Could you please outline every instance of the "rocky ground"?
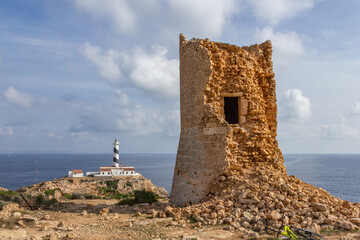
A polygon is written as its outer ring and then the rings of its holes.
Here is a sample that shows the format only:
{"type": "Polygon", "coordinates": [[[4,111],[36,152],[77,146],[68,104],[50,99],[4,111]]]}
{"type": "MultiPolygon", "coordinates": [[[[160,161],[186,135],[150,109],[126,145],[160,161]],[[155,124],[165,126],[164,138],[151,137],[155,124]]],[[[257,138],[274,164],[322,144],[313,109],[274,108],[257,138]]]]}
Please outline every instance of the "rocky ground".
{"type": "Polygon", "coordinates": [[[99,188],[105,189],[110,188],[120,193],[130,193],[136,190],[142,190],[151,191],[159,196],[163,197],[167,197],[168,195],[167,191],[163,188],[157,186],[153,184],[150,180],[145,178],[141,174],[136,176],[125,176],[118,178],[110,179],[112,178],[104,179],[96,179],[92,177],[72,178],[63,178],[55,180],[32,185],[18,189],[17,192],[25,194],[37,195],[42,194],[44,195],[46,190],[57,189],[62,190],[56,194],[66,193],[70,194],[74,193],[99,195],[99,188]],[[107,182],[112,181],[115,185],[108,186],[107,182]]]}
{"type": "MultiPolygon", "coordinates": [[[[173,217],[169,217],[162,215],[158,218],[154,218],[157,212],[165,212],[169,203],[159,202],[151,204],[141,204],[133,206],[115,206],[116,200],[102,200],[67,200],[50,210],[41,209],[33,211],[27,210],[12,203],[4,207],[0,214],[0,239],[52,239],[92,239],[96,240],[107,239],[184,239],[190,240],[211,239],[274,239],[274,236],[268,235],[262,231],[258,232],[243,227],[235,228],[223,223],[214,225],[202,224],[191,219],[182,222],[176,221],[173,217]]],[[[360,239],[360,234],[355,231],[329,231],[323,235],[327,235],[325,239],[340,239],[345,240],[356,239],[360,239]]]]}
{"type": "MultiPolygon", "coordinates": [[[[345,240],[360,239],[360,210],[359,205],[333,197],[326,191],[305,183],[295,177],[274,171],[270,166],[259,165],[257,166],[243,166],[243,170],[238,170],[231,175],[219,177],[214,185],[219,189],[211,189],[212,193],[208,195],[204,202],[180,207],[170,204],[168,198],[159,199],[152,203],[142,203],[131,206],[116,204],[122,199],[107,199],[110,195],[115,196],[121,190],[123,194],[146,187],[164,195],[166,191],[158,188],[144,179],[127,179],[123,181],[107,183],[103,182],[95,182],[89,178],[77,179],[63,179],[42,183],[17,190],[27,197],[44,195],[44,200],[38,209],[30,210],[23,201],[16,200],[19,204],[2,201],[0,205],[5,205],[0,212],[0,240],[5,239],[199,239],[275,239],[275,236],[269,235],[265,232],[265,226],[280,227],[283,218],[286,224],[309,229],[320,233],[327,239],[340,239],[345,240]],[[76,199],[68,198],[72,190],[78,196],[83,196],[76,199]],[[97,198],[83,199],[90,194],[97,198]],[[112,192],[104,191],[115,188],[112,192]]],[[[4,191],[1,199],[14,200],[18,193],[4,191]]],[[[34,199],[29,203],[34,206],[38,204],[34,199]]]]}

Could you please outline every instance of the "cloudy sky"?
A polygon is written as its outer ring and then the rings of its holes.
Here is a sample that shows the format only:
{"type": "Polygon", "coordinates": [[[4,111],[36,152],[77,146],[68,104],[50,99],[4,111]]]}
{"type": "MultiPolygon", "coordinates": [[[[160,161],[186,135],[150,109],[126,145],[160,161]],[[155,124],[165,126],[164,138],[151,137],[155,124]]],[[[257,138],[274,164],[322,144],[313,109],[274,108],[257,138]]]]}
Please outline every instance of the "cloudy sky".
{"type": "Polygon", "coordinates": [[[179,82],[178,39],[179,33],[184,33],[187,38],[208,38],[241,46],[259,43],[269,39],[273,42],[274,52],[273,60],[277,83],[278,111],[278,136],[279,144],[284,153],[360,153],[360,77],[357,71],[360,67],[360,1],[356,0],[148,0],[72,0],[55,1],[34,0],[0,0],[0,152],[48,152],[107,153],[112,151],[112,142],[115,137],[119,138],[121,151],[127,153],[176,153],[179,134],[179,82]]]}

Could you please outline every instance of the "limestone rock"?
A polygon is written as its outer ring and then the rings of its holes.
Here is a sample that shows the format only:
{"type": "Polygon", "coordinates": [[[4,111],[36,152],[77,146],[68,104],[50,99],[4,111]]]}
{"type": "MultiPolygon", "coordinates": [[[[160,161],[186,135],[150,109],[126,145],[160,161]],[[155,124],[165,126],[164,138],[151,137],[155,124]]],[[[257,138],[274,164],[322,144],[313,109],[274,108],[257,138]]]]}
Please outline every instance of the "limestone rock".
{"type": "Polygon", "coordinates": [[[282,216],[281,215],[279,212],[274,210],[275,211],[273,211],[269,214],[269,218],[274,220],[278,220],[281,219],[282,216]]]}
{"type": "Polygon", "coordinates": [[[254,217],[255,216],[248,212],[243,212],[243,216],[247,222],[251,222],[254,217]]]}
{"type": "Polygon", "coordinates": [[[352,223],[358,225],[360,225],[360,218],[351,218],[350,221],[352,223]]]}
{"type": "Polygon", "coordinates": [[[325,212],[327,211],[326,205],[319,203],[314,203],[313,206],[314,209],[318,211],[325,212]]]}
{"type": "Polygon", "coordinates": [[[13,217],[18,218],[23,214],[20,212],[14,212],[13,215],[13,217]]]}
{"type": "Polygon", "coordinates": [[[102,208],[99,213],[101,216],[104,216],[108,214],[109,213],[109,209],[107,208],[102,208]]]}
{"type": "Polygon", "coordinates": [[[347,230],[352,230],[354,228],[353,224],[347,221],[342,221],[339,223],[339,227],[344,229],[347,230]]]}

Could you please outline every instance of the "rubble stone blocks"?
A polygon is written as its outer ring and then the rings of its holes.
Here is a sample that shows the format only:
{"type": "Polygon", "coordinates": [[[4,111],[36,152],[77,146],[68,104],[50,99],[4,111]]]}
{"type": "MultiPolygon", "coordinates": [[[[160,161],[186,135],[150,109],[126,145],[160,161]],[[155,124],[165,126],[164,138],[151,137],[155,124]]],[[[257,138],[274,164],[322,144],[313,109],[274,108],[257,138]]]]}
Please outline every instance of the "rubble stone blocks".
{"type": "Polygon", "coordinates": [[[283,157],[276,140],[277,128],[277,111],[275,85],[272,58],[272,46],[270,41],[246,47],[242,47],[200,39],[187,40],[181,33],[180,38],[180,94],[181,116],[181,130],[171,195],[171,202],[182,206],[188,203],[197,203],[202,201],[207,194],[215,194],[222,189],[219,185],[219,178],[236,174],[243,169],[260,162],[279,172],[286,173],[286,169],[283,163],[283,157]],[[229,106],[224,107],[225,98],[230,98],[229,106]],[[232,120],[226,119],[227,116],[231,116],[232,120]]]}

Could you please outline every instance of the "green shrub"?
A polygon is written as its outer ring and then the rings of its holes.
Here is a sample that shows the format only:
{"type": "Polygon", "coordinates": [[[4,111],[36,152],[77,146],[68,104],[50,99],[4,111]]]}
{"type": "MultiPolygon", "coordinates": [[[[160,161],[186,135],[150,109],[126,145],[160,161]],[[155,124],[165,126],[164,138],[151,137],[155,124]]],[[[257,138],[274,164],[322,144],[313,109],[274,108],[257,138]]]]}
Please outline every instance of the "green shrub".
{"type": "Polygon", "coordinates": [[[70,194],[65,193],[64,195],[66,198],[71,200],[72,199],[72,195],[70,194]]]}
{"type": "Polygon", "coordinates": [[[18,195],[14,192],[10,190],[11,191],[0,191],[0,200],[9,201],[11,201],[13,196],[14,196],[18,195]]]}
{"type": "Polygon", "coordinates": [[[0,201],[0,212],[2,210],[5,205],[7,205],[7,203],[2,201],[0,201]]]}
{"type": "Polygon", "coordinates": [[[125,199],[124,199],[117,203],[117,205],[120,205],[118,206],[123,205],[130,205],[131,206],[135,204],[134,199],[127,198],[125,199]]]}
{"type": "Polygon", "coordinates": [[[126,186],[132,187],[132,183],[128,181],[127,180],[126,186]]]}
{"type": "Polygon", "coordinates": [[[85,199],[85,197],[80,193],[72,193],[72,199],[85,199]]]}
{"type": "Polygon", "coordinates": [[[21,200],[19,197],[14,197],[16,198],[12,199],[12,201],[18,204],[20,204],[21,200]]]}
{"type": "Polygon", "coordinates": [[[111,181],[106,181],[106,184],[107,188],[111,190],[112,191],[116,191],[118,187],[118,184],[119,180],[115,180],[111,181]]]}
{"type": "Polygon", "coordinates": [[[4,191],[0,191],[0,199],[2,199],[6,196],[6,192],[4,191]]]}
{"type": "Polygon", "coordinates": [[[36,205],[40,206],[43,202],[44,198],[44,196],[42,195],[38,195],[36,198],[36,205]]]}
{"type": "Polygon", "coordinates": [[[150,204],[156,201],[159,197],[157,195],[150,191],[140,190],[135,190],[134,193],[134,201],[137,203],[148,203],[150,204]]]}
{"type": "Polygon", "coordinates": [[[6,227],[4,228],[13,229],[18,225],[16,224],[17,222],[19,220],[13,217],[8,217],[10,218],[0,219],[0,225],[6,227]]]}
{"type": "MultiPolygon", "coordinates": [[[[129,194],[122,200],[117,204],[120,205],[132,205],[142,203],[148,203],[150,204],[156,201],[156,199],[159,199],[160,197],[150,191],[140,190],[136,190],[132,193],[134,193],[134,195],[129,194]]],[[[124,196],[125,194],[122,196],[124,196]]]]}
{"type": "Polygon", "coordinates": [[[5,195],[3,199],[5,201],[11,201],[12,199],[12,197],[8,195],[5,195]]]}
{"type": "Polygon", "coordinates": [[[55,190],[53,189],[48,189],[44,192],[45,194],[45,195],[49,196],[50,195],[54,195],[55,190]]]}
{"type": "Polygon", "coordinates": [[[129,198],[133,198],[133,195],[131,194],[125,194],[117,192],[113,197],[115,199],[122,199],[129,198]]]}
{"type": "Polygon", "coordinates": [[[100,194],[106,194],[107,190],[108,189],[104,187],[100,187],[99,190],[98,190],[100,194]]]}
{"type": "Polygon", "coordinates": [[[97,199],[97,196],[91,194],[85,193],[87,194],[84,194],[85,199],[97,199]]]}
{"type": "Polygon", "coordinates": [[[51,205],[59,203],[58,202],[56,198],[52,198],[52,199],[48,201],[48,205],[51,205]]]}
{"type": "Polygon", "coordinates": [[[20,201],[19,194],[15,192],[10,190],[11,191],[0,191],[0,200],[9,201],[15,202],[16,203],[20,203],[20,201]]]}
{"type": "Polygon", "coordinates": [[[17,193],[11,190],[7,191],[6,194],[10,196],[14,196],[18,194],[17,193]]]}

